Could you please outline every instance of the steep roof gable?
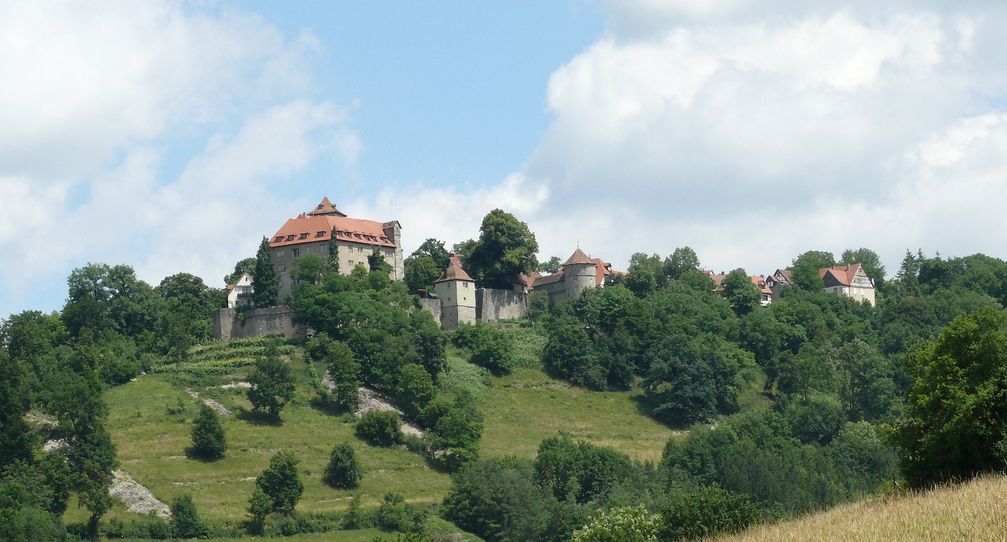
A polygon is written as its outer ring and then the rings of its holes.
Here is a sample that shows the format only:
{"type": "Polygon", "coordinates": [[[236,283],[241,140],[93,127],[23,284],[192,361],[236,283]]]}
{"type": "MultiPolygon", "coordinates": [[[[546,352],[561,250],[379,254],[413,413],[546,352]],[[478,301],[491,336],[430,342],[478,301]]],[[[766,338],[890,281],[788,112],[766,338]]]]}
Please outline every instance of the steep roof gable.
{"type": "Polygon", "coordinates": [[[578,247],[573,254],[568,259],[563,265],[593,265],[596,263],[590,258],[578,247]]]}
{"type": "Polygon", "coordinates": [[[475,282],[462,267],[456,254],[451,254],[448,265],[442,273],[435,283],[456,280],[462,281],[475,282]]]}

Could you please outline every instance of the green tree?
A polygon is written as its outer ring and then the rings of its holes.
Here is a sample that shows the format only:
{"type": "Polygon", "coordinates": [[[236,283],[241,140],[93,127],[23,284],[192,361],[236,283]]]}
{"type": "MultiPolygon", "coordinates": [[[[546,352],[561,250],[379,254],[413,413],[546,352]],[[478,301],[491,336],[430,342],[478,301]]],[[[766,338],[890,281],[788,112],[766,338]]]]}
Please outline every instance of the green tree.
{"type": "Polygon", "coordinates": [[[274,507],[272,499],[263,490],[259,485],[255,485],[249,501],[249,526],[252,534],[262,534],[266,517],[271,513],[274,507]]]}
{"type": "Polygon", "coordinates": [[[355,433],[358,437],[378,446],[392,446],[402,441],[401,421],[396,413],[387,411],[370,411],[363,414],[356,423],[355,433]]]}
{"type": "Polygon", "coordinates": [[[548,324],[548,336],[543,355],[543,361],[546,368],[556,374],[573,382],[592,389],[603,389],[606,383],[604,371],[593,354],[587,333],[582,323],[571,315],[559,315],[548,324]]]}
{"type": "Polygon", "coordinates": [[[280,451],[271,457],[269,465],[256,480],[256,485],[272,502],[273,510],[288,514],[292,513],[304,490],[297,471],[298,459],[289,451],[280,451]]]}
{"type": "Polygon", "coordinates": [[[291,371],[289,365],[280,359],[275,342],[270,342],[266,347],[263,356],[256,361],[255,367],[248,379],[251,386],[246,393],[255,411],[264,411],[274,418],[278,417],[281,410],[293,397],[295,388],[291,371]]]}
{"type": "Polygon", "coordinates": [[[667,276],[659,256],[655,254],[649,256],[644,253],[636,253],[631,256],[628,271],[628,275],[625,280],[626,287],[639,297],[645,297],[656,289],[664,286],[667,282],[667,276]]]}
{"type": "Polygon", "coordinates": [[[512,337],[503,331],[478,321],[474,328],[476,332],[476,339],[470,347],[472,351],[471,362],[488,370],[495,376],[502,376],[510,373],[516,363],[515,348],[512,337]]]}
{"type": "Polygon", "coordinates": [[[198,514],[197,508],[190,495],[186,494],[175,498],[171,505],[171,512],[172,514],[170,522],[172,532],[175,537],[188,539],[204,537],[209,533],[198,514]]]}
{"type": "Polygon", "coordinates": [[[34,436],[22,415],[27,411],[28,403],[24,394],[25,390],[23,382],[24,374],[20,365],[8,355],[5,349],[0,346],[0,469],[18,461],[27,462],[33,460],[33,450],[37,444],[34,436]]]}
{"type": "Polygon", "coordinates": [[[333,382],[333,398],[336,408],[345,412],[354,412],[359,404],[359,397],[358,390],[361,384],[360,377],[360,368],[351,349],[344,342],[334,342],[331,349],[324,358],[329,375],[333,382]]]}
{"type": "Polygon", "coordinates": [[[409,417],[417,417],[423,409],[433,398],[436,390],[432,379],[429,374],[423,366],[411,363],[404,366],[400,372],[396,392],[396,397],[399,405],[409,417]]]}
{"type": "Polygon", "coordinates": [[[218,459],[224,456],[226,449],[226,440],[224,430],[219,417],[215,411],[204,403],[192,425],[191,433],[193,452],[198,456],[210,459],[218,459]]]}
{"type": "Polygon", "coordinates": [[[761,296],[760,292],[744,269],[739,269],[734,270],[727,274],[722,283],[724,297],[728,300],[732,307],[739,316],[743,316],[751,312],[760,306],[761,296]]]}
{"type": "Polygon", "coordinates": [[[544,273],[553,274],[559,272],[562,266],[562,260],[556,256],[552,256],[547,260],[539,264],[537,271],[544,273]]]}
{"type": "Polygon", "coordinates": [[[688,272],[700,270],[700,263],[698,257],[693,249],[687,246],[676,248],[670,256],[665,259],[664,264],[664,272],[670,279],[677,279],[688,272]]]}
{"type": "Polygon", "coordinates": [[[333,487],[344,489],[356,487],[363,476],[362,470],[357,460],[354,449],[349,443],[343,442],[336,445],[333,449],[323,477],[323,481],[333,487]]]}
{"type": "Polygon", "coordinates": [[[256,258],[244,258],[236,263],[233,272],[224,277],[224,284],[229,285],[235,283],[242,275],[246,273],[254,278],[254,274],[256,262],[256,258]]]}
{"type": "Polygon", "coordinates": [[[849,264],[860,263],[867,275],[871,278],[874,283],[876,288],[880,288],[884,282],[885,276],[885,268],[876,252],[867,248],[859,248],[857,249],[845,249],[841,255],[839,263],[844,264],[849,264]]]}
{"type": "Polygon", "coordinates": [[[320,257],[314,254],[305,254],[295,260],[291,271],[291,275],[296,283],[314,284],[321,280],[324,273],[326,264],[320,257]]]}
{"type": "Polygon", "coordinates": [[[429,256],[438,269],[444,269],[448,264],[450,255],[442,241],[434,238],[427,238],[410,256],[429,256]]]}
{"type": "Polygon", "coordinates": [[[437,266],[433,258],[427,254],[419,255],[414,254],[405,259],[404,265],[405,281],[411,292],[416,293],[422,290],[430,293],[433,289],[433,285],[444,268],[437,266]]]}
{"type": "Polygon", "coordinates": [[[279,300],[279,278],[273,263],[271,252],[267,238],[263,237],[257,252],[253,280],[253,304],[258,307],[267,307],[277,305],[279,300]]]}
{"type": "Polygon", "coordinates": [[[380,273],[386,275],[392,271],[391,265],[388,264],[384,256],[378,248],[374,248],[368,258],[368,268],[371,273],[380,273]]]}
{"type": "Polygon", "coordinates": [[[813,292],[822,290],[824,287],[822,279],[819,275],[819,271],[821,268],[834,266],[836,262],[832,253],[827,251],[808,251],[798,256],[793,262],[791,269],[793,279],[797,287],[813,292]]]}
{"type": "Polygon", "coordinates": [[[538,250],[538,243],[526,224],[509,213],[496,209],[484,216],[480,230],[480,237],[464,261],[464,267],[482,288],[510,288],[521,273],[529,273],[537,267],[536,254],[538,250]]]}
{"type": "Polygon", "coordinates": [[[330,273],[336,275],[340,274],[339,251],[339,240],[336,233],[338,229],[332,228],[327,245],[327,256],[325,262],[325,270],[326,274],[330,273]]]}
{"type": "Polygon", "coordinates": [[[1003,369],[1003,360],[1007,358],[1007,333],[1003,311],[983,308],[973,315],[958,316],[936,337],[906,357],[906,368],[913,382],[906,397],[906,412],[897,432],[903,452],[902,462],[905,475],[911,484],[918,486],[932,482],[967,478],[984,471],[1003,471],[1007,456],[1007,393],[1007,373],[1003,369]]]}

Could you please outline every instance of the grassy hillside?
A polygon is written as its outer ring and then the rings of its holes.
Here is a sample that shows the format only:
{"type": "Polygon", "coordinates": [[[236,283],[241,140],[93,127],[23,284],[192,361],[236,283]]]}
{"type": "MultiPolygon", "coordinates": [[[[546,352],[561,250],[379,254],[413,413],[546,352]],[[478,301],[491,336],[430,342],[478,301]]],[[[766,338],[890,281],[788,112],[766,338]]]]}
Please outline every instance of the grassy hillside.
{"type": "MultiPolygon", "coordinates": [[[[366,474],[359,489],[365,507],[376,507],[386,492],[399,492],[411,503],[438,504],[450,487],[450,476],[431,468],[422,456],[402,448],[374,448],[354,437],[351,417],[330,415],[311,406],[314,391],[300,347],[284,346],[282,352],[298,377],[296,398],[282,411],[282,423],[275,425],[261,423],[242,414],[251,408],[243,389],[232,385],[243,380],[266,342],[256,339],[198,346],[187,363],[161,367],[127,384],[110,389],[105,396],[110,408],[108,426],[117,447],[121,467],[165,503],[182,494],[191,493],[203,518],[218,521],[243,521],[255,477],[265,468],[271,455],[281,449],[290,449],[301,459],[300,470],[306,490],[297,510],[307,513],[342,512],[354,492],[331,489],[319,480],[333,445],[345,440],[354,445],[366,474]],[[191,422],[199,406],[190,391],[219,402],[234,414],[221,418],[228,438],[227,457],[212,463],[188,458],[191,422]]],[[[656,460],[672,431],[644,415],[637,404],[637,392],[590,392],[550,378],[539,367],[543,339],[525,329],[511,328],[519,343],[520,368],[507,377],[491,378],[482,369],[467,362],[461,352],[449,349],[449,370],[441,385],[468,389],[476,395],[486,420],[481,449],[484,456],[515,455],[534,458],[540,440],[563,431],[577,438],[616,448],[640,460],[656,460]]],[[[117,503],[110,516],[126,520],[137,517],[117,503]]],[[[68,511],[67,519],[82,519],[75,507],[68,511]]]]}
{"type": "Polygon", "coordinates": [[[1007,476],[993,476],[977,479],[961,485],[939,488],[934,490],[854,503],[792,521],[760,526],[738,534],[713,539],[720,542],[821,541],[841,540],[845,542],[870,541],[960,540],[979,541],[1001,541],[1007,537],[1007,476]]]}

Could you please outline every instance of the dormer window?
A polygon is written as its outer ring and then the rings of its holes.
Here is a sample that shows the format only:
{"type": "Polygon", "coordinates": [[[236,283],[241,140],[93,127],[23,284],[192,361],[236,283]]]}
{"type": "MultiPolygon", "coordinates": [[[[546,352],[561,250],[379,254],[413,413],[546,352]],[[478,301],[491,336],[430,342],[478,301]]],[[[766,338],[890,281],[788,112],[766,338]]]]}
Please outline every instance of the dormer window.
{"type": "Polygon", "coordinates": [[[294,240],[296,236],[292,234],[286,237],[286,241],[292,241],[294,240]]]}
{"type": "Polygon", "coordinates": [[[302,240],[307,239],[308,235],[309,234],[305,232],[300,234],[299,239],[302,240]]]}
{"type": "Polygon", "coordinates": [[[325,233],[324,231],[318,231],[316,234],[316,238],[319,238],[324,237],[325,233]]]}

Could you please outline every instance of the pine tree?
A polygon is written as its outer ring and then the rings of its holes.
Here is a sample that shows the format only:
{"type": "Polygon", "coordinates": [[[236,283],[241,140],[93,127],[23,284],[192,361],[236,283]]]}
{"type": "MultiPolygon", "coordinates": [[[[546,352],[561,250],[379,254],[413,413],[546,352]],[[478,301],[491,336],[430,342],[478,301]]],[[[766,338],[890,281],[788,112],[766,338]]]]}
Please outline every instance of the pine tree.
{"type": "Polygon", "coordinates": [[[253,279],[253,298],[255,307],[265,307],[274,306],[278,303],[279,287],[279,279],[273,264],[268,239],[263,237],[256,255],[255,268],[253,279]]]}
{"type": "Polygon", "coordinates": [[[323,480],[328,484],[333,487],[346,489],[356,487],[359,481],[362,477],[362,471],[356,458],[355,453],[352,447],[349,443],[343,442],[334,447],[331,453],[329,462],[325,471],[323,480]]]}
{"type": "Polygon", "coordinates": [[[224,456],[226,448],[226,437],[219,417],[214,410],[204,404],[193,423],[191,431],[193,451],[198,456],[210,459],[218,459],[224,456]]]}
{"type": "Polygon", "coordinates": [[[190,495],[183,495],[174,499],[171,506],[171,527],[174,536],[180,538],[199,538],[207,535],[207,530],[198,514],[196,507],[190,495]]]}
{"type": "Polygon", "coordinates": [[[333,227],[328,244],[328,256],[326,262],[327,271],[337,274],[340,272],[340,268],[338,254],[338,246],[339,246],[336,234],[336,229],[333,227]]]}

